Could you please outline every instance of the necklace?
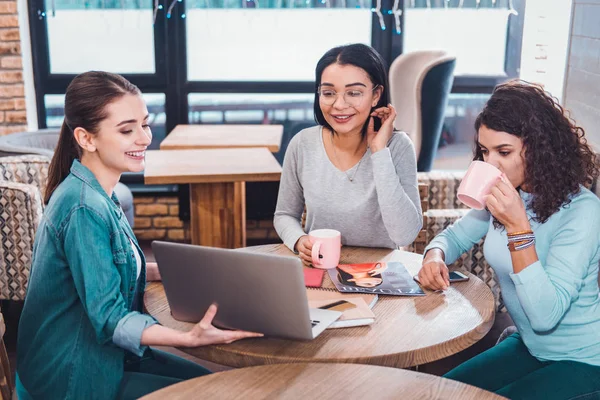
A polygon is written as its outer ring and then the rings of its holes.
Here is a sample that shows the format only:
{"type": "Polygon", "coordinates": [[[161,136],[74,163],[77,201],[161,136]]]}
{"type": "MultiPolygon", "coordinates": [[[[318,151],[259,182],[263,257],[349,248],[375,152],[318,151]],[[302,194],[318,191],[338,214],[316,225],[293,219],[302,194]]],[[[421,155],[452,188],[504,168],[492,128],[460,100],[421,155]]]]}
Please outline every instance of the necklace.
{"type": "MultiPolygon", "coordinates": [[[[352,176],[351,176],[346,172],[348,171],[343,171],[344,173],[347,177],[350,182],[353,182],[354,179],[362,161],[363,157],[361,157],[352,176]]],[[[333,133],[330,137],[333,150],[334,157],[337,164],[341,166],[341,164],[337,156],[337,154],[333,140],[333,133]]],[[[364,152],[363,155],[364,157],[364,152]]]]}

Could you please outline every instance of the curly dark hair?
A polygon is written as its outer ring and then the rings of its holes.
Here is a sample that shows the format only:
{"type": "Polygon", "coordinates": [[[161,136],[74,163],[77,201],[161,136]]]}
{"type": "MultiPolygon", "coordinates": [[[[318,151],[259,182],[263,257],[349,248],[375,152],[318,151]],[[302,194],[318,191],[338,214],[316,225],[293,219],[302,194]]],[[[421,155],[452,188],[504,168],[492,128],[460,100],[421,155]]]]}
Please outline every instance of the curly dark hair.
{"type": "MultiPolygon", "coordinates": [[[[586,141],[584,129],[576,125],[554,97],[547,93],[541,86],[518,80],[513,80],[496,86],[490,98],[474,122],[477,133],[482,124],[492,130],[509,133],[522,139],[524,148],[525,182],[528,190],[532,195],[531,201],[528,205],[535,212],[537,222],[544,223],[561,208],[570,203],[570,195],[580,192],[580,185],[590,186],[599,175],[598,158],[586,141]]],[[[484,160],[478,144],[478,134],[475,138],[474,160],[484,160]]]]}

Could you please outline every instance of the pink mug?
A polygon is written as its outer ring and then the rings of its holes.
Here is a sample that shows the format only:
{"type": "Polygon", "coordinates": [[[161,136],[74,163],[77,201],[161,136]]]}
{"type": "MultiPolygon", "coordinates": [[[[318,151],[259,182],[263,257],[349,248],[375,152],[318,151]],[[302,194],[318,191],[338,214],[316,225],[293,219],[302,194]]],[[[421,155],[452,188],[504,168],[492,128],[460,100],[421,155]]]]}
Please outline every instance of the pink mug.
{"type": "Polygon", "coordinates": [[[335,268],[339,264],[341,248],[341,234],[339,231],[331,229],[317,229],[319,230],[314,230],[309,233],[309,238],[312,244],[312,263],[314,267],[325,269],[335,268]]]}
{"type": "Polygon", "coordinates": [[[485,196],[489,195],[492,188],[501,177],[502,173],[498,168],[488,163],[481,161],[473,161],[470,165],[458,188],[457,195],[458,199],[464,204],[473,209],[481,210],[485,208],[485,196]]]}

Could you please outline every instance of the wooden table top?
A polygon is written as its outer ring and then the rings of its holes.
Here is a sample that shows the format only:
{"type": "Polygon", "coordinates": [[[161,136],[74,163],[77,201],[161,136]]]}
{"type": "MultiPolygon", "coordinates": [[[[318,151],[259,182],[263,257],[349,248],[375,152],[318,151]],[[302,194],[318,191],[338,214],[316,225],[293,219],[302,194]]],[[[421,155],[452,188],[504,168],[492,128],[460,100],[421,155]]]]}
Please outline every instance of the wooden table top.
{"type": "MultiPolygon", "coordinates": [[[[373,325],[338,329],[329,329],[311,341],[296,341],[272,338],[248,339],[226,345],[217,345],[181,349],[191,355],[220,364],[235,367],[241,367],[267,364],[304,362],[369,364],[403,368],[419,365],[444,358],[467,348],[482,338],[490,329],[494,321],[494,300],[491,290],[476,276],[469,274],[470,281],[455,283],[443,293],[428,292],[427,296],[405,297],[380,295],[373,309],[376,317],[373,325]]],[[[343,247],[340,263],[351,263],[401,260],[411,274],[416,275],[422,263],[422,255],[386,249],[343,247]]],[[[163,325],[185,331],[190,330],[193,324],[175,320],[171,315],[162,284],[157,282],[148,285],[145,295],[145,305],[149,313],[163,325]]],[[[242,250],[293,256],[292,252],[283,245],[279,244],[246,248],[242,250]]],[[[334,287],[326,273],[323,286],[334,287]]]]}
{"type": "Polygon", "coordinates": [[[146,165],[144,176],[145,184],[176,184],[253,181],[276,181],[280,179],[282,169],[278,162],[267,148],[232,148],[228,149],[165,150],[146,151],[146,165]]]}
{"type": "Polygon", "coordinates": [[[144,400],[154,400],[171,399],[176,400],[197,398],[210,399],[331,399],[414,399],[425,400],[434,399],[495,400],[504,398],[493,393],[459,382],[432,375],[401,369],[362,365],[340,364],[284,364],[252,367],[217,373],[185,381],[154,392],[142,398],[144,400]]]}
{"type": "Polygon", "coordinates": [[[200,125],[177,125],[161,143],[160,150],[204,149],[215,148],[233,148],[266,147],[272,152],[277,152],[279,150],[283,133],[283,125],[251,125],[229,124],[211,125],[204,124],[200,125]]]}

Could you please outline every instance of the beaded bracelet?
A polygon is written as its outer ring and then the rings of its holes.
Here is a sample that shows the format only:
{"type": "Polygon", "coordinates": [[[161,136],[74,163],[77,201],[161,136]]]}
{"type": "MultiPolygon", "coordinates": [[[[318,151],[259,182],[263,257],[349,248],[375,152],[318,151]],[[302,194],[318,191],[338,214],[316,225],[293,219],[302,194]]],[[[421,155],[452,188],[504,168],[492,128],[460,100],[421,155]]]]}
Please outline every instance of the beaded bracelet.
{"type": "Polygon", "coordinates": [[[533,231],[531,230],[526,230],[524,231],[515,232],[511,233],[507,233],[507,236],[510,237],[522,235],[527,234],[533,234],[533,231]]]}
{"type": "Polygon", "coordinates": [[[507,239],[510,242],[515,242],[533,239],[535,239],[535,235],[533,234],[521,234],[523,235],[513,236],[508,236],[507,239]]]}
{"type": "Polygon", "coordinates": [[[527,240],[517,241],[509,241],[507,245],[508,249],[512,252],[522,250],[527,248],[535,244],[535,239],[534,237],[532,238],[527,240]]]}

